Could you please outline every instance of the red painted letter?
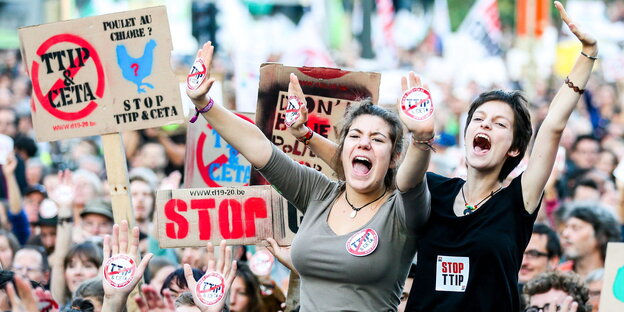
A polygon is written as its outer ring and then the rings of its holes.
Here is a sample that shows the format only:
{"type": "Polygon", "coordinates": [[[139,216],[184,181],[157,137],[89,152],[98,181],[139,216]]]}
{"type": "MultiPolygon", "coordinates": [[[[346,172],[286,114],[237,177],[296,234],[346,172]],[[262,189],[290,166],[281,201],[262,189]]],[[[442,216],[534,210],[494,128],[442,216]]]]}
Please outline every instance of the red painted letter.
{"type": "Polygon", "coordinates": [[[200,240],[210,240],[211,234],[210,215],[208,209],[215,208],[215,199],[192,199],[191,202],[191,209],[198,209],[199,236],[200,240]]]}
{"type": "Polygon", "coordinates": [[[255,237],[256,235],[255,218],[267,218],[267,212],[266,203],[263,198],[256,197],[252,197],[245,201],[244,205],[245,215],[245,237],[255,237]]]}
{"type": "Polygon", "coordinates": [[[166,233],[167,237],[174,239],[182,239],[186,237],[188,233],[189,227],[188,221],[180,214],[176,212],[176,209],[182,212],[187,211],[187,207],[186,203],[182,200],[177,199],[173,199],[168,201],[165,205],[164,210],[166,218],[172,221],[166,223],[166,233]],[[178,228],[177,233],[175,229],[177,223],[178,228]]]}
{"type": "Polygon", "coordinates": [[[219,225],[221,234],[224,239],[238,239],[243,237],[243,233],[242,210],[241,204],[236,200],[232,199],[224,199],[219,205],[219,225]],[[230,220],[230,209],[232,213],[231,223],[230,220]]]}

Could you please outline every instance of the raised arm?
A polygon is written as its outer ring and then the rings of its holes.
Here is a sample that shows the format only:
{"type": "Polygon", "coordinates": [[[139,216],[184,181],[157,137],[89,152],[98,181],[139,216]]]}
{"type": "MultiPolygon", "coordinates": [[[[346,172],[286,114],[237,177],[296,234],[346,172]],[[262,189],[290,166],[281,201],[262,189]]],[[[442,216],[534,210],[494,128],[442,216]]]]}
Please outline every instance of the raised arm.
{"type": "MultiPolygon", "coordinates": [[[[231,145],[238,151],[254,166],[260,168],[266,164],[270,158],[272,151],[271,143],[256,126],[240,118],[222,106],[215,103],[206,96],[210,88],[214,82],[214,78],[210,78],[210,69],[214,48],[210,42],[206,42],[198,53],[196,58],[202,62],[199,66],[205,66],[206,72],[205,80],[199,81],[197,88],[193,88],[193,85],[187,85],[187,94],[195,106],[197,111],[201,113],[212,127],[231,145]]],[[[200,64],[197,60],[195,64],[200,64]]]]}
{"type": "MultiPolygon", "coordinates": [[[[421,113],[419,112],[409,113],[416,118],[410,117],[401,107],[402,99],[399,100],[398,109],[400,117],[410,133],[411,139],[407,149],[405,158],[399,167],[397,174],[396,181],[398,189],[402,191],[406,191],[416,186],[422,182],[429,163],[431,146],[434,136],[434,124],[433,105],[430,97],[429,100],[429,108],[432,113],[421,113]]],[[[401,85],[404,96],[409,92],[422,87],[421,79],[413,72],[409,72],[409,89],[408,86],[408,78],[402,76],[401,85]]],[[[426,99],[420,99],[416,106],[420,106],[420,103],[427,104],[426,99]]]]}
{"type": "Polygon", "coordinates": [[[72,212],[73,200],[75,196],[75,188],[72,181],[71,172],[68,170],[58,172],[59,184],[50,195],[51,199],[59,206],[55,250],[52,257],[51,266],[52,273],[50,284],[50,289],[53,295],[61,305],[65,305],[67,297],[66,287],[64,260],[72,244],[72,230],[74,224],[72,220],[72,212]]]}
{"type": "Polygon", "coordinates": [[[305,102],[305,96],[300,85],[297,76],[291,73],[288,92],[289,99],[294,96],[301,103],[298,116],[292,125],[288,127],[289,132],[297,139],[301,139],[306,137],[306,135],[312,134],[312,137],[308,141],[308,147],[327,164],[335,171],[334,157],[337,150],[337,144],[322,136],[314,133],[306,125],[308,118],[308,111],[305,102]]]}
{"type": "Polygon", "coordinates": [[[582,44],[582,51],[570,73],[552,101],[548,112],[537,134],[527,168],[522,178],[522,185],[525,209],[530,213],[535,210],[552,169],[556,156],[561,136],[569,118],[576,105],[589,78],[598,50],[597,42],[594,37],[582,31],[568,16],[561,3],[556,0],[555,5],[565,23],[582,44]]]}
{"type": "Polygon", "coordinates": [[[17,166],[17,161],[16,157],[13,153],[9,153],[7,157],[6,163],[2,165],[2,169],[6,180],[7,189],[9,204],[9,209],[11,214],[15,215],[20,213],[22,209],[21,205],[22,201],[22,196],[17,180],[15,176],[15,170],[17,166]]]}

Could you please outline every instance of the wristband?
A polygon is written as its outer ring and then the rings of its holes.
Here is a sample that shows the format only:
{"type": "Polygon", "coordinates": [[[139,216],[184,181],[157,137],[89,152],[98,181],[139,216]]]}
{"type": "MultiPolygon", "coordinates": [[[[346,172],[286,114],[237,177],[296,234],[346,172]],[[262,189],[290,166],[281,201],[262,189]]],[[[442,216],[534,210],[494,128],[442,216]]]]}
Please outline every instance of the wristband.
{"type": "Polygon", "coordinates": [[[435,139],[435,135],[433,135],[430,139],[424,140],[416,140],[412,132],[411,136],[413,145],[414,144],[424,145],[426,147],[422,150],[430,150],[434,152],[436,152],[436,150],[433,145],[433,143],[435,139]]]}
{"type": "Polygon", "coordinates": [[[581,51],[581,55],[582,55],[590,59],[590,60],[594,60],[594,61],[598,59],[598,57],[596,56],[591,56],[587,54],[583,51],[581,51]]]}
{"type": "Polygon", "coordinates": [[[207,105],[203,108],[198,110],[196,106],[195,109],[196,112],[195,114],[190,120],[189,119],[190,123],[195,123],[198,118],[200,113],[205,113],[207,112],[213,107],[214,103],[213,99],[209,97],[209,101],[207,105]]]}
{"type": "Polygon", "coordinates": [[[314,132],[310,129],[308,127],[308,132],[302,136],[297,138],[296,139],[300,142],[305,143],[303,144],[308,145],[310,141],[313,136],[314,132]]]}

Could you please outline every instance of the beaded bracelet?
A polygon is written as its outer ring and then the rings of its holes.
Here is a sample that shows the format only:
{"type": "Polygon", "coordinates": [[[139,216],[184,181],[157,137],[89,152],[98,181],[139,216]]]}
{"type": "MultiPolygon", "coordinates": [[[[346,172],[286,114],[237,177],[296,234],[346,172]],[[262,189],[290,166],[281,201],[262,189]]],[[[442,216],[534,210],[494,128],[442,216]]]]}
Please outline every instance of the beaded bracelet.
{"type": "Polygon", "coordinates": [[[436,152],[436,150],[433,145],[433,143],[435,139],[435,135],[433,135],[430,139],[424,140],[416,140],[412,132],[411,136],[413,145],[414,144],[419,144],[427,146],[425,147],[427,148],[423,150],[430,150],[434,152],[436,152]]]}
{"type": "Polygon", "coordinates": [[[198,110],[196,106],[195,108],[196,112],[194,116],[189,120],[191,124],[192,123],[195,123],[198,118],[200,113],[205,113],[207,112],[213,107],[214,103],[213,99],[209,97],[209,101],[207,105],[203,108],[198,110]]]}
{"type": "Polygon", "coordinates": [[[584,89],[580,89],[579,87],[574,85],[570,80],[569,77],[566,76],[565,82],[568,86],[569,88],[573,89],[573,91],[582,95],[583,94],[585,90],[584,89]]]}

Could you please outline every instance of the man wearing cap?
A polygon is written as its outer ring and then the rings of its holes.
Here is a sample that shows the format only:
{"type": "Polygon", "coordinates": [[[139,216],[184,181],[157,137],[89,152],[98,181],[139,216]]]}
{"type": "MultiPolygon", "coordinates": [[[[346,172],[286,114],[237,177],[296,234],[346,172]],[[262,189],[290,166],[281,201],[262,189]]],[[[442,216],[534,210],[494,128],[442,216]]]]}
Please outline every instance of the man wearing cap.
{"type": "Polygon", "coordinates": [[[56,240],[58,218],[56,215],[52,216],[45,216],[39,215],[38,220],[34,225],[38,228],[38,235],[30,238],[28,242],[29,245],[35,245],[44,247],[47,254],[50,255],[54,252],[56,240]]]}
{"type": "Polygon", "coordinates": [[[112,233],[112,228],[114,223],[114,219],[111,204],[100,200],[93,200],[86,204],[84,209],[80,215],[82,219],[81,223],[81,227],[84,233],[89,236],[103,238],[104,235],[112,233]]]}

